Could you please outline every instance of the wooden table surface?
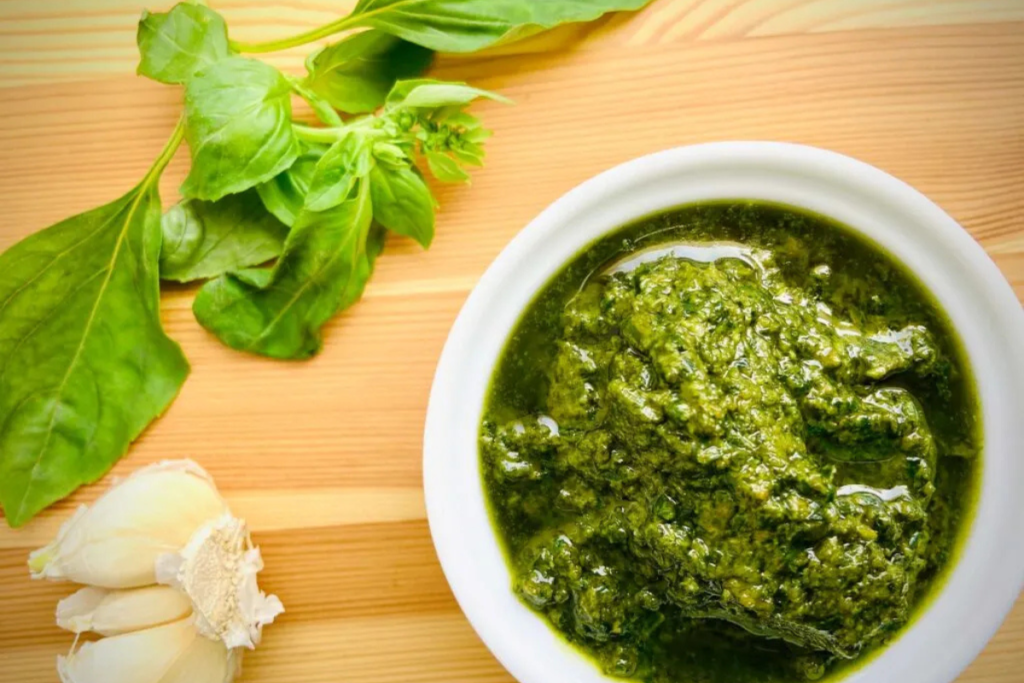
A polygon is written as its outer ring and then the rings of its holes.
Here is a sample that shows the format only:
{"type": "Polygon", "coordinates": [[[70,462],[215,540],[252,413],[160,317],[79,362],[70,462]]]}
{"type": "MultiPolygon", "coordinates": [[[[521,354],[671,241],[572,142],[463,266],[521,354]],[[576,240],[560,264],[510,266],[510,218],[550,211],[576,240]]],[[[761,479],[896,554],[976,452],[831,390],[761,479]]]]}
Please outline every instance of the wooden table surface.
{"type": "MultiPolygon", "coordinates": [[[[858,157],[912,183],[953,215],[980,241],[1021,296],[1024,286],[1024,0],[657,0],[645,11],[551,34],[497,56],[442,60],[434,72],[506,93],[518,106],[480,105],[477,110],[495,131],[487,164],[470,186],[441,188],[437,239],[428,253],[405,241],[391,241],[362,302],[329,326],[324,353],[308,363],[275,362],[230,351],[200,329],[190,312],[194,288],[171,288],[163,297],[164,325],[185,350],[194,369],[178,400],[114,469],[119,475],[156,460],[191,456],[211,472],[238,514],[249,520],[266,559],[263,587],[279,595],[289,611],[265,632],[264,646],[247,658],[244,680],[257,683],[507,682],[511,680],[473,632],[452,598],[430,543],[421,490],[421,434],[432,372],[450,325],[472,285],[509,239],[546,205],[583,180],[626,159],[677,145],[725,139],[787,140],[825,147],[858,157]]],[[[136,0],[4,0],[0,10],[0,250],[45,225],[117,198],[140,178],[170,133],[179,111],[180,92],[134,76],[136,0]]],[[[72,587],[28,580],[26,552],[46,542],[74,505],[94,499],[102,485],[88,487],[16,533],[0,524],[0,682],[56,682],[54,659],[73,639],[54,626],[54,605],[72,587]]],[[[269,39],[328,22],[347,5],[340,0],[224,0],[213,4],[227,16],[235,39],[269,39]]],[[[961,680],[965,683],[1018,683],[1024,679],[1024,601],[961,680]]],[[[161,184],[166,204],[172,202],[185,167],[181,153],[161,184]]],[[[300,69],[302,50],[272,56],[271,61],[287,69],[300,69]]]]}

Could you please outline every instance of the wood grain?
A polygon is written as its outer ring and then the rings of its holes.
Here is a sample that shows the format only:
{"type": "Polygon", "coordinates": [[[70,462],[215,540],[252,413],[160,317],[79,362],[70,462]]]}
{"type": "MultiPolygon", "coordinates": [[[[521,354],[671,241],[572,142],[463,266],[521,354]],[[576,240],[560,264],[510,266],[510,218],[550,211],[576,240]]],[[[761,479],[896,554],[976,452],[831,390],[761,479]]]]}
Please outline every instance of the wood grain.
{"type": "MultiPolygon", "coordinates": [[[[282,597],[289,611],[267,631],[264,646],[247,660],[244,680],[254,683],[365,681],[498,683],[510,680],[471,630],[451,596],[431,547],[420,487],[421,430],[433,369],[449,326],[475,280],[513,235],[546,205],[579,182],[623,160],[676,145],[723,139],[791,140],[838,150],[881,167],[923,190],[970,230],[1024,297],[1024,3],[1020,0],[659,0],[638,15],[613,17],[588,27],[569,27],[484,56],[441,59],[436,73],[502,91],[517,101],[515,108],[484,103],[477,109],[495,131],[487,164],[468,187],[440,187],[439,237],[428,253],[405,241],[391,241],[363,302],[330,324],[325,352],[309,363],[289,364],[243,356],[220,346],[196,324],[189,310],[194,288],[168,288],[161,308],[168,332],[184,346],[194,370],[178,401],[114,470],[117,475],[162,458],[193,457],[212,472],[237,512],[249,519],[266,557],[265,585],[282,597]]],[[[45,225],[113,199],[135,183],[162,145],[178,114],[180,92],[134,77],[136,0],[4,0],[0,10],[0,250],[45,225]]],[[[0,529],[0,682],[55,682],[54,658],[72,639],[53,625],[53,606],[71,587],[29,581],[24,563],[28,550],[45,542],[73,507],[96,498],[104,484],[87,487],[22,530],[0,529]]],[[[326,22],[344,10],[339,0],[219,1],[237,39],[268,39],[326,22]]],[[[1019,604],[994,640],[960,680],[964,683],[1017,683],[1024,678],[1024,604],[1019,604]]],[[[179,157],[161,184],[165,201],[172,201],[187,164],[179,157]]],[[[270,57],[280,67],[299,70],[303,50],[270,57]]]]}

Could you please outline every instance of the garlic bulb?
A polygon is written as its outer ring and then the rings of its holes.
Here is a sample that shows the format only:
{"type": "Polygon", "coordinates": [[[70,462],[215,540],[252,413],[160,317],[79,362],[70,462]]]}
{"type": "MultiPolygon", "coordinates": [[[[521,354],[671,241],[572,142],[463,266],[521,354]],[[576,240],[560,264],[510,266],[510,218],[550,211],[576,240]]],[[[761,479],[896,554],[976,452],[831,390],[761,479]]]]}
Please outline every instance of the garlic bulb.
{"type": "Polygon", "coordinates": [[[55,541],[30,555],[29,565],[34,578],[65,579],[80,583],[109,588],[129,588],[155,584],[155,561],[160,554],[177,551],[185,545],[200,525],[225,513],[228,509],[206,472],[192,461],[163,462],[142,469],[116,484],[91,507],[81,507],[61,529],[55,541]]]}
{"type": "Polygon", "coordinates": [[[58,671],[63,683],[227,683],[240,673],[242,648],[254,648],[260,641],[262,628],[285,610],[278,597],[260,592],[255,575],[264,567],[259,550],[253,546],[244,521],[233,517],[208,474],[192,461],[159,463],[142,469],[116,484],[90,507],[83,507],[61,528],[55,541],[30,555],[29,564],[33,577],[90,584],[57,604],[57,625],[75,633],[92,631],[108,637],[81,646],[58,660],[58,671]]]}
{"type": "Polygon", "coordinates": [[[62,683],[230,683],[240,671],[239,651],[226,648],[223,644],[204,637],[193,627],[190,618],[165,625],[84,644],[67,656],[58,658],[58,670],[62,683]]]}
{"type": "Polygon", "coordinates": [[[57,606],[57,625],[74,633],[93,632],[108,636],[132,632],[177,621],[189,616],[192,610],[191,603],[186,595],[174,589],[163,586],[150,586],[140,588],[115,591],[93,587],[85,587],[59,602],[57,606]]]}
{"type": "Polygon", "coordinates": [[[263,565],[259,550],[252,547],[244,522],[227,514],[200,528],[180,553],[164,555],[157,559],[157,579],[162,583],[177,587],[191,598],[197,627],[207,637],[220,639],[229,647],[246,647],[251,649],[259,643],[262,626],[270,622],[284,610],[277,596],[268,596],[258,589],[256,575],[263,565]]]}

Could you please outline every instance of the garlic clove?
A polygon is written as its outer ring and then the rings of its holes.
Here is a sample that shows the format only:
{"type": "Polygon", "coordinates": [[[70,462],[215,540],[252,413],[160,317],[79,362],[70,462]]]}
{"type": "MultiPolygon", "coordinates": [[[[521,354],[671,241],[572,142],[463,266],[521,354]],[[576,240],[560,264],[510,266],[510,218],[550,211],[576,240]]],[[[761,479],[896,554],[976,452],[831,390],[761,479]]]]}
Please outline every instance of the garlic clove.
{"type": "Polygon", "coordinates": [[[259,643],[263,627],[285,610],[280,600],[259,590],[256,575],[263,567],[262,559],[258,548],[253,547],[244,521],[226,514],[201,526],[180,552],[161,556],[157,561],[157,581],[181,589],[191,600],[196,627],[205,636],[220,640],[229,648],[245,647],[252,649],[259,643]]]}
{"type": "Polygon", "coordinates": [[[108,588],[132,588],[155,583],[155,560],[161,554],[176,551],[184,546],[198,527],[226,512],[227,507],[207,473],[191,460],[164,462],[146,467],[117,483],[90,507],[83,506],[61,529],[56,539],[47,546],[32,553],[29,562],[33,577],[64,580],[108,588]]]}
{"type": "Polygon", "coordinates": [[[74,633],[94,632],[107,636],[117,635],[141,630],[183,619],[191,614],[191,604],[188,598],[177,590],[164,586],[150,586],[141,588],[114,591],[93,587],[86,587],[60,601],[57,606],[57,625],[74,633]]]}
{"type": "Polygon", "coordinates": [[[199,635],[190,618],[137,632],[107,638],[85,644],[65,657],[58,657],[58,672],[63,683],[229,683],[239,674],[241,650],[230,651],[221,643],[199,635]]]}
{"type": "Polygon", "coordinates": [[[179,659],[160,681],[160,683],[229,683],[241,675],[242,650],[225,648],[223,644],[198,635],[184,656],[179,659]]]}

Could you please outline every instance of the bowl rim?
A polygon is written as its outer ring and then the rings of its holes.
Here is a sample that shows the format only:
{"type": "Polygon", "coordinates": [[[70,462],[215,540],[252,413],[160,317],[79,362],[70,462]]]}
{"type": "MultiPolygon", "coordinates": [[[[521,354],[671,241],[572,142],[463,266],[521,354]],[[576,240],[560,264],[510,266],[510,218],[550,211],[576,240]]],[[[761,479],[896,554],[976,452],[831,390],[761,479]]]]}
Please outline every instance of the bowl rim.
{"type": "Polygon", "coordinates": [[[549,255],[549,250],[571,255],[628,221],[694,201],[730,198],[779,200],[830,217],[880,245],[916,276],[945,309],[959,335],[975,377],[982,413],[984,448],[980,493],[956,562],[923,609],[895,640],[841,678],[846,683],[897,683],[912,675],[915,683],[949,683],[977,656],[1005,618],[1024,584],[1024,545],[1001,542],[1007,531],[1024,528],[1024,497],[1013,498],[1014,484],[1024,483],[1024,462],[1017,462],[1012,446],[1024,442],[1024,391],[1024,312],[1013,290],[980,245],[950,216],[917,190],[876,167],[832,151],[789,143],[752,141],[707,143],[674,148],[628,161],[587,180],[552,203],[512,239],[485,272],[461,309],[441,354],[430,395],[424,435],[424,489],[429,527],[443,571],[463,612],[488,648],[520,683],[595,682],[610,680],[512,595],[508,571],[494,568],[494,550],[504,558],[484,503],[476,443],[483,400],[497,357],[493,341],[500,336],[501,347],[526,304],[568,259],[549,255]],[[715,195],[714,186],[727,187],[749,177],[753,192],[715,195]],[[665,197],[674,191],[697,193],[698,199],[665,204],[665,197]],[[633,200],[648,193],[655,208],[633,200]],[[903,228],[927,234],[924,240],[905,234],[903,228]],[[490,542],[481,536],[480,521],[486,524],[490,542]],[[845,218],[863,214],[863,224],[845,218]],[[501,304],[511,297],[519,306],[501,304]]]}

